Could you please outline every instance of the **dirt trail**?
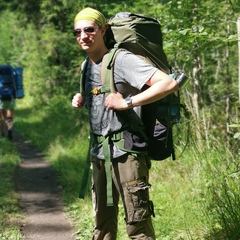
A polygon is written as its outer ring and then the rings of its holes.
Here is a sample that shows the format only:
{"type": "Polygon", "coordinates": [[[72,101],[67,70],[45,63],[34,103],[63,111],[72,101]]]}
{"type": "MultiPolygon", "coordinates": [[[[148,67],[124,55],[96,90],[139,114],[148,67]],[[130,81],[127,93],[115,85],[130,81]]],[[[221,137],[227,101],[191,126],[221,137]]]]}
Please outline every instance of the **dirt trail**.
{"type": "Polygon", "coordinates": [[[63,211],[63,204],[60,195],[60,188],[57,182],[56,174],[47,162],[42,153],[34,146],[25,140],[18,134],[15,131],[13,142],[16,146],[22,160],[17,170],[16,177],[16,181],[17,191],[20,197],[20,204],[27,216],[27,223],[22,228],[23,235],[25,240],[72,240],[77,239],[73,237],[74,230],[71,226],[63,211]]]}

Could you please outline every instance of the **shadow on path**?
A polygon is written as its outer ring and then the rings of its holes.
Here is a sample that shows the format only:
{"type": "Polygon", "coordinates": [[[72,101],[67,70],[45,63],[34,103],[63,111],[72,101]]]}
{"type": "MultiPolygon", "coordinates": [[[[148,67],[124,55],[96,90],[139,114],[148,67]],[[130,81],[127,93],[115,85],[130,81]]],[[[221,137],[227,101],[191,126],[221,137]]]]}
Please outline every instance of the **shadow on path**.
{"type": "Polygon", "coordinates": [[[65,215],[63,211],[63,204],[60,195],[60,188],[57,182],[57,177],[55,172],[44,158],[43,154],[34,146],[22,138],[16,131],[14,134],[14,143],[19,153],[22,160],[17,169],[16,176],[16,184],[20,199],[20,205],[26,214],[27,220],[26,224],[22,229],[24,239],[29,240],[74,240],[73,235],[74,231],[65,215]]]}

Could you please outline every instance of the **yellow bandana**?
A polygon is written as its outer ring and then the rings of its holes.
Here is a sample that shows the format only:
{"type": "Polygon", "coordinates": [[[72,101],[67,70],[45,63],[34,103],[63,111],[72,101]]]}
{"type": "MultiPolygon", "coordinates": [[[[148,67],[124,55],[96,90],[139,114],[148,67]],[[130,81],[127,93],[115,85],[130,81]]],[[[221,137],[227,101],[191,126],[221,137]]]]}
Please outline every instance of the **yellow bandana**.
{"type": "Polygon", "coordinates": [[[75,17],[74,21],[74,25],[77,21],[84,20],[89,20],[94,22],[99,26],[105,26],[106,24],[106,20],[103,14],[100,12],[92,8],[88,7],[89,8],[85,8],[78,13],[75,17]]]}

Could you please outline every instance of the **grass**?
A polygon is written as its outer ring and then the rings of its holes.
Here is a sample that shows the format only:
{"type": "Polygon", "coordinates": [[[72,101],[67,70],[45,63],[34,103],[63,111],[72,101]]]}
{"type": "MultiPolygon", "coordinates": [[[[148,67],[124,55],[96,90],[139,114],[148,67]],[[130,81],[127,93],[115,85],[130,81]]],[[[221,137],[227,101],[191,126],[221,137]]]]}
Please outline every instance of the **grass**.
{"type": "MultiPolygon", "coordinates": [[[[240,239],[239,208],[240,204],[239,191],[239,168],[238,157],[233,155],[230,150],[212,137],[209,148],[204,142],[200,144],[191,136],[189,145],[181,158],[175,161],[167,160],[160,162],[153,161],[150,173],[150,182],[152,186],[150,194],[155,206],[155,216],[153,222],[158,240],[186,239],[191,240],[208,239],[214,240],[229,239],[234,240],[240,239]]],[[[65,204],[65,210],[76,228],[76,239],[81,240],[91,239],[93,224],[93,216],[90,192],[90,181],[88,186],[88,190],[84,199],[78,199],[80,186],[85,164],[88,145],[88,128],[86,112],[80,112],[71,108],[71,103],[58,96],[47,105],[36,108],[31,108],[31,103],[24,99],[19,105],[16,112],[15,125],[17,130],[41,149],[48,157],[50,163],[58,172],[60,182],[63,188],[63,196],[65,204]]],[[[127,240],[125,230],[122,205],[120,203],[119,230],[118,240],[127,240]]],[[[181,152],[182,144],[178,144],[177,155],[181,152]]],[[[19,161],[16,157],[13,168],[19,161]]],[[[13,204],[17,213],[16,200],[13,204]]],[[[13,193],[10,189],[8,197],[13,193]]],[[[179,142],[184,141],[180,138],[179,142]]]]}
{"type": "Polygon", "coordinates": [[[22,238],[20,228],[22,222],[23,214],[18,206],[18,196],[15,190],[14,179],[14,175],[16,167],[20,161],[20,159],[13,145],[8,140],[4,138],[0,138],[0,184],[0,240],[21,240],[22,238]]]}

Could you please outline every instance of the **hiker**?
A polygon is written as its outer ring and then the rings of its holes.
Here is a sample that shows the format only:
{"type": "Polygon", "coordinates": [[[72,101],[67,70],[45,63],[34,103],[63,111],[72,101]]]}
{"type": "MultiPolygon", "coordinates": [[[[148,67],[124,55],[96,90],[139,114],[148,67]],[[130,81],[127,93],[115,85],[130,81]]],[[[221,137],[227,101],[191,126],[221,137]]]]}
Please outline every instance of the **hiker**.
{"type": "MultiPolygon", "coordinates": [[[[126,230],[130,239],[145,239],[152,240],[156,239],[151,217],[154,213],[153,203],[149,198],[150,183],[148,182],[151,163],[148,156],[140,154],[134,154],[129,151],[125,151],[117,147],[113,141],[115,134],[123,132],[126,148],[141,150],[146,148],[146,143],[128,130],[128,121],[124,118],[122,114],[134,111],[140,113],[140,106],[154,102],[179,89],[176,81],[160,70],[148,64],[129,51],[122,51],[117,54],[114,65],[114,82],[117,91],[115,93],[103,94],[89,94],[86,96],[78,92],[72,99],[72,106],[77,109],[87,107],[89,114],[91,134],[94,139],[94,144],[90,152],[91,156],[92,171],[92,195],[95,223],[92,240],[116,240],[117,236],[118,214],[119,195],[123,202],[125,213],[126,230]],[[102,139],[109,139],[108,146],[111,161],[109,166],[106,158],[104,146],[102,139]],[[108,204],[108,190],[109,183],[107,180],[108,171],[111,171],[111,184],[112,204],[108,204]],[[146,84],[149,88],[147,90],[141,91],[146,84]]],[[[86,92],[90,92],[95,88],[101,86],[101,63],[103,57],[109,51],[105,44],[104,37],[106,30],[106,21],[104,15],[100,12],[91,8],[84,8],[75,16],[74,23],[74,34],[78,43],[82,49],[86,51],[88,58],[85,83],[85,88],[86,92]]]]}
{"type": "Polygon", "coordinates": [[[1,65],[0,68],[0,105],[1,135],[3,136],[7,136],[9,140],[12,140],[13,118],[15,105],[16,92],[16,89],[14,79],[14,72],[12,67],[8,65],[1,65]]]}
{"type": "Polygon", "coordinates": [[[13,98],[10,100],[1,100],[0,98],[0,109],[1,127],[1,135],[3,136],[7,136],[9,140],[12,140],[13,119],[15,104],[15,99],[13,98]]]}

